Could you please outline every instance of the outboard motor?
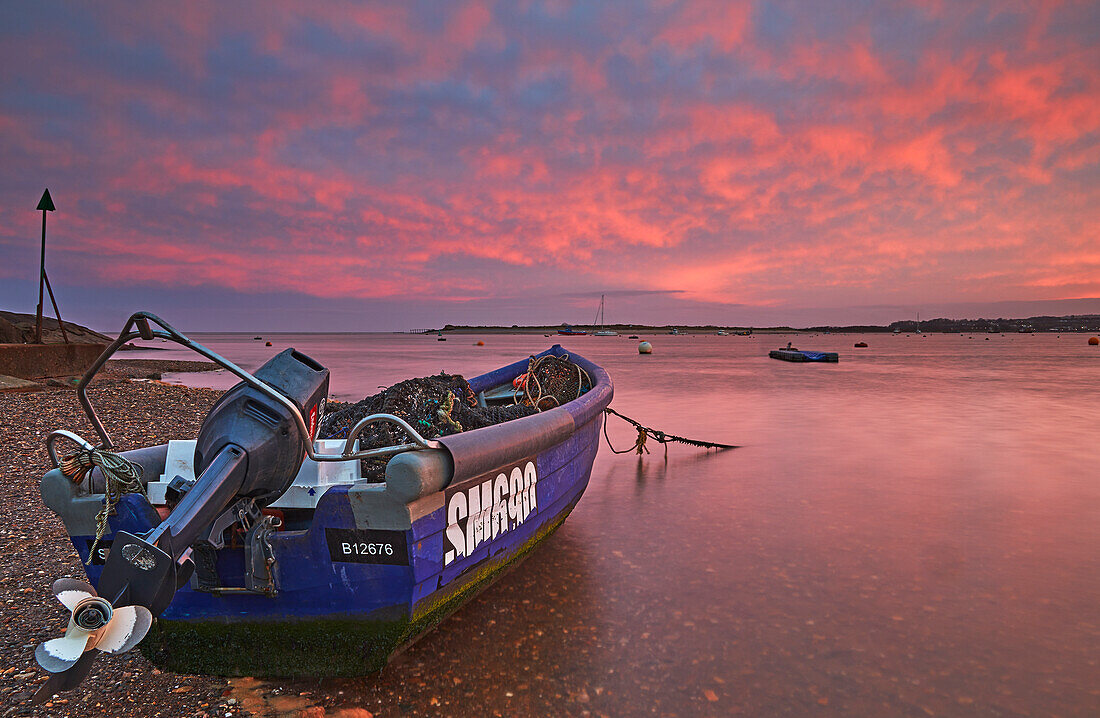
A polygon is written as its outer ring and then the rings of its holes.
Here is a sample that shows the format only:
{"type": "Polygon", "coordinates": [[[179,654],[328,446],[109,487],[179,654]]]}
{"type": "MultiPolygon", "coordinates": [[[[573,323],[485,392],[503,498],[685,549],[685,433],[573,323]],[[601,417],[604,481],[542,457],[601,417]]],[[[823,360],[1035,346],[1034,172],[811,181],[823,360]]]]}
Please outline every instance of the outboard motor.
{"type": "Polygon", "coordinates": [[[220,546],[223,532],[235,524],[261,529],[266,518],[259,511],[284,493],[294,480],[306,456],[306,442],[312,442],[325,408],[330,372],[304,354],[288,348],[263,365],[253,376],[290,402],[301,414],[309,434],[304,434],[288,404],[243,381],[224,394],[206,416],[198,435],[194,464],[197,477],[193,484],[177,489],[178,502],[165,520],[143,537],[117,531],[102,572],[97,591],[84,582],[63,579],[54,584],[54,593],[73,613],[65,637],[42,643],[36,652],[40,664],[54,674],[38,693],[43,697],[76,686],[91,667],[96,651],[121,652],[135,646],[148,630],[152,618],[166,609],[178,588],[187,582],[194,568],[190,548],[198,541],[220,546]]]}
{"type": "Polygon", "coordinates": [[[304,354],[289,348],[273,358],[255,372],[255,377],[292,401],[304,417],[309,435],[303,435],[288,406],[243,382],[230,389],[212,408],[199,431],[194,462],[197,479],[183,494],[169,516],[144,539],[122,532],[118,533],[100,579],[100,595],[107,595],[128,586],[130,601],[149,607],[155,614],[165,609],[175,591],[175,563],[199,538],[219,546],[223,530],[242,520],[250,524],[259,520],[260,510],[283,494],[296,476],[306,455],[305,443],[313,440],[327,398],[329,371],[304,354]],[[154,558],[155,568],[142,568],[154,558]],[[116,552],[120,540],[124,548],[116,552]]]}

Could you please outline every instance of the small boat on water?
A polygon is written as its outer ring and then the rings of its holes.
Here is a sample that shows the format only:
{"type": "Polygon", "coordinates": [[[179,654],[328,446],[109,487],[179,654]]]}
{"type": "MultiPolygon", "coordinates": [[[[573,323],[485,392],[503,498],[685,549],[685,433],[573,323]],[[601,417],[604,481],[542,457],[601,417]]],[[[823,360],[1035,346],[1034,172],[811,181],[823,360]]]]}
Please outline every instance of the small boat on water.
{"type": "Polygon", "coordinates": [[[557,330],[557,335],[573,336],[587,335],[588,331],[584,330],[576,329],[570,325],[565,325],[557,330]]]}
{"type": "Polygon", "coordinates": [[[836,363],[839,359],[838,353],[832,352],[823,352],[800,350],[793,348],[784,348],[776,350],[769,351],[769,357],[790,362],[821,362],[836,363]]]}
{"type": "Polygon", "coordinates": [[[602,294],[600,302],[594,323],[594,326],[600,327],[592,334],[595,336],[618,336],[617,332],[604,327],[605,317],[604,319],[605,298],[602,294]]]}
{"type": "Polygon", "coordinates": [[[100,651],[128,650],[149,630],[139,647],[156,666],[178,672],[226,675],[304,677],[355,676],[381,669],[392,656],[478,594],[558,528],[584,494],[598,448],[604,412],[614,396],[611,378],[603,368],[559,345],[469,379],[468,405],[518,409],[516,383],[523,387],[540,361],[569,368],[573,398],[554,405],[541,393],[526,415],[483,427],[428,439],[399,416],[376,413],[355,421],[340,439],[316,439],[327,406],[328,370],[302,353],[288,348],[251,374],[183,335],[155,315],[140,312],[129,319],[118,339],[101,355],[78,386],[78,397],[102,443],[97,446],[63,429],[49,434],[46,445],[55,467],[40,482],[44,503],[61,518],[91,583],[64,578],[54,584],[54,593],[73,614],[66,637],[41,643],[35,657],[53,675],[39,693],[47,696],[77,686],[100,651]],[[130,475],[141,490],[121,493],[99,539],[96,525],[110,479],[92,465],[92,454],[114,446],[87,397],[87,385],[111,355],[137,337],[170,339],[197,352],[242,379],[213,406],[195,439],[121,452],[139,471],[130,475]],[[380,425],[399,428],[406,440],[388,447],[361,449],[359,438],[380,425]],[[369,459],[386,461],[382,482],[361,478],[369,459]],[[56,444],[62,439],[76,444],[82,451],[61,459],[56,444]],[[71,469],[86,455],[86,473],[74,478],[71,469]]]}

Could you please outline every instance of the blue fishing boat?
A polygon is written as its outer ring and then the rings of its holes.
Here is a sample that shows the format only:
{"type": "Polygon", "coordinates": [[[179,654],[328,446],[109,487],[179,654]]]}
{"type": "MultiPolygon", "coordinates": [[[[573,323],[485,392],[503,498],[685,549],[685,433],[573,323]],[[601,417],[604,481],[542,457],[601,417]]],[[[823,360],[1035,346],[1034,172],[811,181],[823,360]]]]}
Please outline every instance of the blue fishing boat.
{"type": "Polygon", "coordinates": [[[60,517],[85,567],[89,583],[62,578],[53,590],[72,615],[67,636],[40,644],[36,657],[53,675],[42,690],[50,694],[78,685],[99,652],[120,652],[135,642],[154,665],[177,672],[278,677],[353,676],[379,670],[394,653],[424,634],[528,554],[560,526],[584,493],[598,448],[604,410],[614,397],[611,378],[603,368],[559,345],[468,380],[478,405],[515,402],[514,387],[543,356],[576,370],[576,397],[557,406],[539,396],[529,415],[480,428],[428,439],[400,417],[388,414],[365,416],[340,439],[315,439],[326,408],[328,370],[305,355],[288,348],[251,375],[148,313],[137,313],[80,382],[77,393],[101,441],[97,446],[68,431],[52,431],[46,443],[55,466],[40,482],[44,502],[60,517]],[[108,357],[124,343],[136,338],[167,338],[214,360],[242,380],[214,405],[195,440],[108,454],[113,443],[88,400],[86,386],[108,357]],[[381,424],[400,428],[407,440],[391,446],[360,449],[363,431],[381,424]],[[118,496],[118,460],[139,468],[129,476],[142,485],[118,496]],[[360,461],[385,461],[384,481],[362,480],[360,461]],[[110,487],[117,496],[98,539],[97,520],[110,487]],[[60,458],[58,441],[76,442],[78,453],[60,458]],[[75,464],[91,470],[74,480],[75,464]]]}
{"type": "Polygon", "coordinates": [[[772,350],[768,353],[771,358],[791,362],[816,362],[837,363],[839,359],[838,353],[832,352],[823,352],[800,350],[792,348],[772,350]]]}
{"type": "Polygon", "coordinates": [[[565,325],[557,330],[557,335],[572,336],[580,336],[587,335],[588,331],[574,328],[570,325],[565,325]]]}

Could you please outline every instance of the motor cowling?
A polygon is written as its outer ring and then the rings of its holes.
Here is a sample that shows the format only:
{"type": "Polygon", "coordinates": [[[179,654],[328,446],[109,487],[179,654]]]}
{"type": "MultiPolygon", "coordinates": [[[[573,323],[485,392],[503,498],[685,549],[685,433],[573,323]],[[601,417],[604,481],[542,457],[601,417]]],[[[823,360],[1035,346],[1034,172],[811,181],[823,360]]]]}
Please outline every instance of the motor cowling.
{"type": "Polygon", "coordinates": [[[215,403],[201,426],[197,439],[194,465],[196,477],[205,471],[218,453],[231,444],[243,448],[247,456],[247,468],[243,482],[236,492],[237,497],[253,499],[259,507],[274,501],[288,489],[305,459],[305,441],[312,441],[324,410],[328,391],[329,371],[311,358],[293,349],[287,349],[274,357],[254,373],[255,377],[291,400],[302,414],[310,434],[303,437],[296,421],[287,407],[265,393],[242,382],[230,389],[215,403]]]}

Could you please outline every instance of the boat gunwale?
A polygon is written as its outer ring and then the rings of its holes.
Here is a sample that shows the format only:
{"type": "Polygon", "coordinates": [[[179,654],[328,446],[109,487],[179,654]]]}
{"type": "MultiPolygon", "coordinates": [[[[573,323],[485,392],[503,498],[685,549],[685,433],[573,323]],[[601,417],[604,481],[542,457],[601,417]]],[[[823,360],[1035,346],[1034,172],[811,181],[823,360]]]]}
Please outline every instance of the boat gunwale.
{"type": "MultiPolygon", "coordinates": [[[[610,403],[614,394],[613,381],[606,370],[584,357],[556,344],[534,357],[551,355],[569,358],[589,375],[592,385],[589,390],[575,399],[552,409],[490,426],[436,438],[451,456],[454,469],[445,486],[491,471],[507,463],[517,456],[537,454],[569,438],[580,428],[599,416],[610,403]]],[[[523,359],[469,380],[471,388],[475,393],[507,383],[527,370],[529,359],[523,359]]]]}

